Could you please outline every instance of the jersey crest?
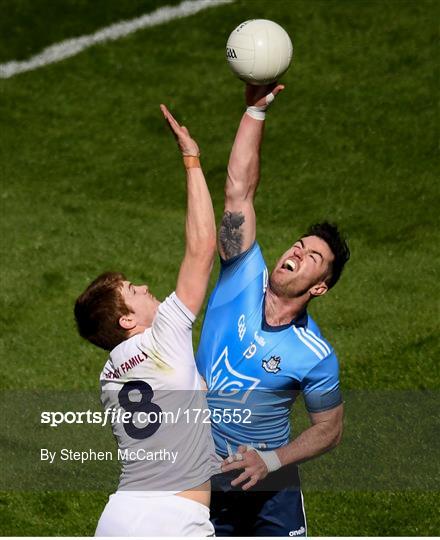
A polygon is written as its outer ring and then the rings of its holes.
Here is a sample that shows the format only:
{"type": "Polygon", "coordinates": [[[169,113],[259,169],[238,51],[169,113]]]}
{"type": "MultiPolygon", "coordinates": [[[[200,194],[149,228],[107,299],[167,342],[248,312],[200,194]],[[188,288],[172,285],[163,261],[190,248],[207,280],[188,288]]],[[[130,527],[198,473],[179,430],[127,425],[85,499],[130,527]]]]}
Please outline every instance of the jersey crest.
{"type": "Polygon", "coordinates": [[[264,360],[262,362],[262,366],[265,370],[266,372],[271,373],[278,373],[281,369],[279,366],[281,360],[280,356],[272,356],[268,361],[264,360]]]}

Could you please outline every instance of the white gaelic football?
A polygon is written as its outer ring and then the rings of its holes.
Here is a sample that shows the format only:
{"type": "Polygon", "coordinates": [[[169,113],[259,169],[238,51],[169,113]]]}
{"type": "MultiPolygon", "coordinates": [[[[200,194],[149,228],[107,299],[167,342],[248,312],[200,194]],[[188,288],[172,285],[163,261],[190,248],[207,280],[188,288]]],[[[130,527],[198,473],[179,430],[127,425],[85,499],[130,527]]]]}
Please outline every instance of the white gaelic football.
{"type": "Polygon", "coordinates": [[[282,27],[273,21],[262,19],[256,19],[244,22],[234,29],[227,42],[226,49],[226,54],[229,65],[235,75],[242,80],[254,85],[262,85],[274,82],[287,70],[291,62],[293,51],[292,43],[288,34],[282,27]]]}

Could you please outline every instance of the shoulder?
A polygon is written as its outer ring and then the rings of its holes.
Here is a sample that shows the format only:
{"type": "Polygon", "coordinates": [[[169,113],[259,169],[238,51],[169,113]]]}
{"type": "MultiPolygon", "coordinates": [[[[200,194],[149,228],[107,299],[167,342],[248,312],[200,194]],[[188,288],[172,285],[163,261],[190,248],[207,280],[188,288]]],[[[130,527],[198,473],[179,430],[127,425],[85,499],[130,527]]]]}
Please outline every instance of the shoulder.
{"type": "Polygon", "coordinates": [[[210,299],[209,306],[210,309],[227,304],[236,299],[242,292],[246,291],[246,296],[255,297],[264,294],[268,279],[268,272],[259,244],[255,241],[249,250],[237,256],[227,260],[221,260],[221,267],[220,274],[213,292],[210,299]]]}
{"type": "Polygon", "coordinates": [[[342,399],[339,387],[339,366],[337,357],[333,348],[327,340],[322,336],[318,326],[314,322],[310,317],[308,323],[301,332],[301,342],[303,347],[307,352],[308,361],[303,363],[305,368],[302,374],[301,385],[307,410],[314,413],[320,412],[334,408],[342,403],[342,399]]]}
{"type": "Polygon", "coordinates": [[[260,262],[264,263],[264,260],[261,249],[257,241],[253,241],[255,242],[245,251],[235,256],[228,259],[224,259],[220,256],[220,261],[222,268],[237,267],[247,264],[251,262],[260,262]]]}
{"type": "Polygon", "coordinates": [[[335,353],[334,350],[330,343],[323,337],[319,328],[313,319],[309,315],[306,326],[293,326],[293,330],[297,337],[300,345],[304,353],[314,362],[321,361],[335,353]]]}
{"type": "Polygon", "coordinates": [[[196,317],[191,311],[179,298],[176,293],[177,292],[173,292],[159,305],[155,319],[153,321],[153,327],[157,319],[164,316],[169,317],[176,320],[181,320],[191,326],[194,321],[195,321],[196,317]]]}
{"type": "Polygon", "coordinates": [[[226,260],[220,258],[221,267],[219,279],[219,284],[234,281],[234,287],[238,283],[248,283],[251,281],[263,272],[267,272],[266,264],[259,244],[255,241],[249,249],[241,254],[226,260]]]}

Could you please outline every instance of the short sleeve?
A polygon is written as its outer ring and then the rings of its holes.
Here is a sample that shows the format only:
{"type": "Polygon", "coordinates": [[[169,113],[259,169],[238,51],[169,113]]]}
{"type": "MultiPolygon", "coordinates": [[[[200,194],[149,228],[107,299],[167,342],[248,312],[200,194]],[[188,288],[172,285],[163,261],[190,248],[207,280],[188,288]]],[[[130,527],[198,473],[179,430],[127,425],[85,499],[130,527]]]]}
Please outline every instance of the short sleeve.
{"type": "Polygon", "coordinates": [[[149,356],[155,356],[158,361],[171,365],[177,362],[188,361],[194,363],[194,357],[192,343],[192,326],[196,317],[177,296],[174,292],[161,303],[152,324],[151,331],[147,330],[148,334],[144,332],[145,339],[141,338],[140,346],[149,356]]]}
{"type": "Polygon", "coordinates": [[[304,397],[305,404],[308,411],[312,413],[322,412],[336,407],[342,403],[342,398],[339,385],[339,367],[336,355],[333,350],[330,355],[319,361],[306,375],[301,382],[301,387],[304,397]]]}
{"type": "Polygon", "coordinates": [[[180,323],[190,327],[191,329],[196,317],[186,305],[180,300],[174,291],[167,299],[159,308],[160,309],[163,304],[165,309],[169,312],[169,315],[175,319],[178,319],[180,323]]]}
{"type": "Polygon", "coordinates": [[[249,249],[238,255],[229,259],[224,259],[220,257],[221,270],[221,274],[225,276],[236,273],[241,269],[247,266],[252,265],[258,265],[262,263],[264,266],[264,262],[259,244],[255,241],[249,249]]]}
{"type": "Polygon", "coordinates": [[[231,301],[245,288],[259,276],[262,276],[262,287],[264,290],[267,283],[267,269],[259,244],[256,241],[248,250],[237,256],[230,259],[226,260],[220,258],[221,268],[219,277],[214,290],[210,298],[209,307],[214,307],[231,301]]]}

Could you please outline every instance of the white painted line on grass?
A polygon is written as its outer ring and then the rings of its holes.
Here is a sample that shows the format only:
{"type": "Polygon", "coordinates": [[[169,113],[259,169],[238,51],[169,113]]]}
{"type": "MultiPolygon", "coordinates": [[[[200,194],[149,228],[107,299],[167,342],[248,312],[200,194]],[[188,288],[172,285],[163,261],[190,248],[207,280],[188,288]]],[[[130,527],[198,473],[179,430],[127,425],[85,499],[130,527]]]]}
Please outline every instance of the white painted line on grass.
{"type": "Polygon", "coordinates": [[[71,57],[96,44],[116,40],[144,28],[161,24],[177,18],[183,18],[208,8],[230,3],[235,0],[186,0],[176,6],[166,6],[159,8],[153,12],[128,21],[122,21],[109,26],[89,35],[77,37],[60,42],[46,48],[40,53],[25,61],[11,61],[0,65],[0,78],[9,78],[17,74],[36,69],[62,60],[71,57]]]}

